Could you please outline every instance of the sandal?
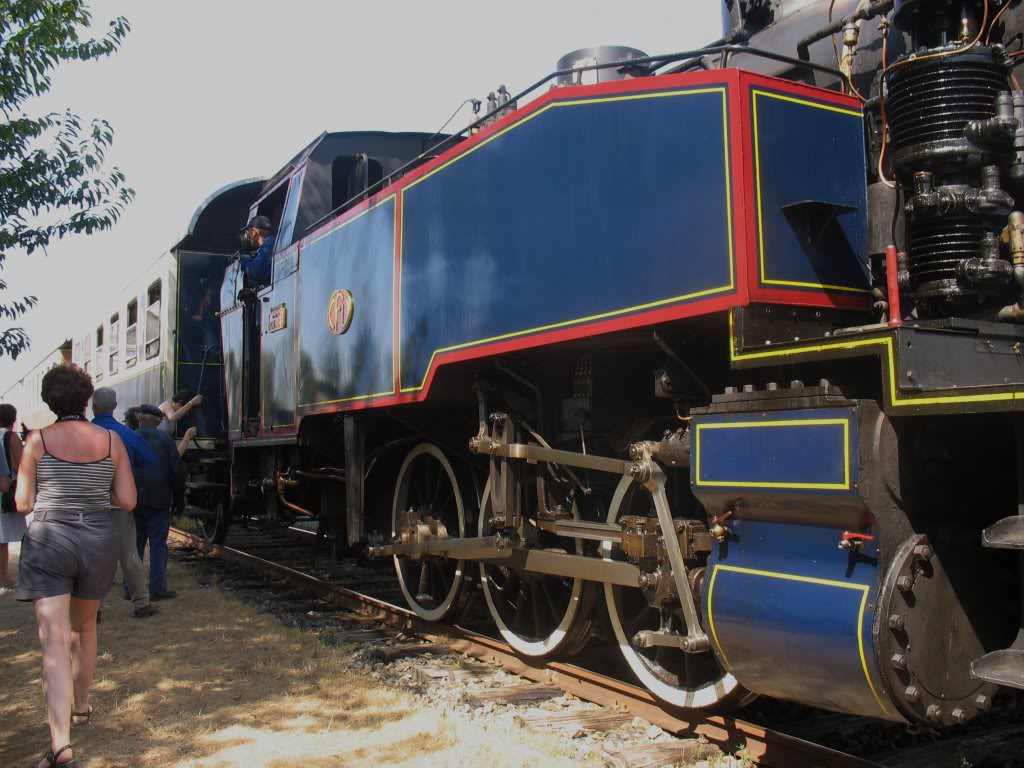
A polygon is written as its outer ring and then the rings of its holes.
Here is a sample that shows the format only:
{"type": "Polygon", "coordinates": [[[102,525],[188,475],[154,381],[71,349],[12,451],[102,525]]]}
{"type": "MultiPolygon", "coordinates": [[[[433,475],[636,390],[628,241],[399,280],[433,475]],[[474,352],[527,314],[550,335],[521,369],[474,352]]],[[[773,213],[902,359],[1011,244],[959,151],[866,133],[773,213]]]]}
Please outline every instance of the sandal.
{"type": "MultiPolygon", "coordinates": [[[[75,758],[67,762],[61,763],[57,762],[57,758],[66,751],[71,749],[71,745],[69,744],[62,747],[55,752],[51,748],[42,758],[47,761],[48,768],[77,768],[77,762],[75,758]]],[[[36,768],[38,764],[34,763],[32,767],[36,768]]]]}
{"type": "Polygon", "coordinates": [[[89,724],[91,719],[91,716],[94,710],[93,706],[91,704],[86,712],[76,712],[72,711],[71,718],[71,727],[81,726],[85,726],[89,724]],[[76,722],[75,718],[83,718],[76,722]]]}

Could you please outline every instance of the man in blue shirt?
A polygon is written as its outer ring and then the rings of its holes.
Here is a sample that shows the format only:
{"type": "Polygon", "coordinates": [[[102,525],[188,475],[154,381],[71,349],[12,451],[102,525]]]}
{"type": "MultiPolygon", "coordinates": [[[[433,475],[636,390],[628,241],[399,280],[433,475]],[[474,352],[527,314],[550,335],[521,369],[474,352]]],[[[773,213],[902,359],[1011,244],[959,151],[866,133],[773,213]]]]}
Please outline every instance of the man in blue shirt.
{"type": "Polygon", "coordinates": [[[183,487],[186,473],[173,438],[168,433],[157,428],[163,419],[163,413],[156,405],[144,404],[140,406],[138,435],[147,443],[154,456],[154,463],[144,469],[142,481],[137,484],[138,502],[134,512],[138,532],[136,542],[140,559],[148,542],[150,549],[150,570],[149,591],[152,600],[163,600],[175,597],[176,593],[167,588],[167,541],[170,519],[170,508],[175,496],[176,490],[183,487]]]}
{"type": "MultiPolygon", "coordinates": [[[[135,618],[142,618],[154,615],[158,612],[158,607],[152,604],[142,564],[136,548],[136,533],[133,513],[113,508],[112,514],[119,533],[120,543],[119,560],[124,580],[126,594],[133,604],[135,618]]],[[[103,387],[95,390],[92,402],[94,416],[93,423],[117,434],[124,445],[134,474],[138,479],[141,468],[154,462],[154,455],[145,441],[128,427],[116,421],[113,415],[117,403],[115,390],[103,387]]]]}
{"type": "Polygon", "coordinates": [[[274,239],[270,219],[266,216],[258,215],[251,218],[240,234],[244,246],[255,249],[255,254],[242,262],[242,269],[249,279],[250,287],[255,288],[270,284],[272,276],[272,258],[274,239]]]}

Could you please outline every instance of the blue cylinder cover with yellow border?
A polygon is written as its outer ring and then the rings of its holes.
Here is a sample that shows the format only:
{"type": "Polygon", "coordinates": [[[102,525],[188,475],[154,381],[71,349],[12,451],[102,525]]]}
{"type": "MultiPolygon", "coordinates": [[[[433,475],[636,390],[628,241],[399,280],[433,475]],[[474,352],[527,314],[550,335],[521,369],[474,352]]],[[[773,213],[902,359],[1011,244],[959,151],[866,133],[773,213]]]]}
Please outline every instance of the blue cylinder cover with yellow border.
{"type": "Polygon", "coordinates": [[[753,692],[836,710],[902,720],[885,692],[873,649],[872,628],[880,581],[880,551],[876,523],[858,494],[858,421],[855,407],[694,417],[691,486],[712,517],[724,518],[730,536],[716,545],[708,563],[703,595],[705,627],[722,664],[753,692]],[[859,543],[843,550],[838,544],[851,538],[859,543]]]}

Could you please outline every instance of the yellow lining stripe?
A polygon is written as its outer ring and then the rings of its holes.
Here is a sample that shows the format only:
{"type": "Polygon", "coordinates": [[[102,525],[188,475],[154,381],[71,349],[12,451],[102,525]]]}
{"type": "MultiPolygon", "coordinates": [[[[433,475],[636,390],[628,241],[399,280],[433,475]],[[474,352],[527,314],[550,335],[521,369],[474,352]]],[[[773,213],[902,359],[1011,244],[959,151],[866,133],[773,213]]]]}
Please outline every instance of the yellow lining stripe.
{"type": "Polygon", "coordinates": [[[758,115],[758,97],[763,96],[781,101],[843,114],[863,119],[863,115],[859,112],[825,104],[805,100],[761,90],[752,89],[752,102],[754,146],[755,181],[756,187],[758,243],[760,278],[761,283],[767,285],[779,285],[806,288],[813,288],[856,293],[870,293],[868,289],[817,283],[786,280],[768,279],[766,276],[763,225],[763,207],[761,185],[758,115]]]}
{"type": "MultiPolygon", "coordinates": [[[[633,94],[621,96],[551,102],[517,122],[509,126],[429,172],[402,189],[403,199],[402,211],[404,219],[405,195],[408,190],[515,128],[524,124],[552,108],[622,101],[715,93],[721,93],[727,224],[729,280],[728,285],[655,301],[644,304],[615,310],[462,343],[434,350],[419,385],[400,387],[401,394],[423,390],[438,355],[471,347],[614,317],[733,290],[735,286],[734,245],[732,210],[727,89],[723,87],[714,87],[666,92],[633,94]]],[[[399,346],[403,337],[399,327],[399,346]]],[[[401,270],[398,277],[401,285],[401,270]]],[[[402,237],[401,226],[398,237],[402,237]]],[[[402,315],[400,308],[399,323],[402,315]]]]}
{"type": "Polygon", "coordinates": [[[850,484],[849,420],[842,418],[822,419],[733,422],[699,423],[696,428],[696,481],[695,485],[708,486],[790,489],[849,490],[850,484]],[[797,426],[843,426],[844,481],[840,483],[816,482],[802,483],[701,480],[701,430],[757,428],[763,427],[774,428],[796,427],[797,426]]]}
{"type": "Polygon", "coordinates": [[[869,590],[868,585],[762,570],[720,564],[716,564],[708,589],[708,617],[713,639],[725,666],[729,667],[728,660],[717,635],[713,617],[713,595],[718,573],[722,570],[743,574],[847,589],[861,592],[861,596],[856,625],[856,634],[860,664],[871,695],[883,712],[889,712],[887,707],[877,693],[868,668],[863,638],[863,624],[869,590]]]}
{"type": "Polygon", "coordinates": [[[970,395],[952,395],[913,397],[899,396],[895,382],[895,357],[893,339],[891,335],[845,341],[741,353],[737,352],[733,312],[729,311],[730,361],[734,362],[802,355],[816,352],[841,351],[884,346],[888,372],[888,392],[890,404],[895,407],[938,405],[950,403],[973,403],[1024,400],[1024,392],[1011,391],[970,395]]]}
{"type": "MultiPolygon", "coordinates": [[[[366,394],[309,403],[299,403],[296,409],[350,402],[394,395],[395,391],[394,384],[394,370],[389,378],[393,381],[390,391],[366,394]]],[[[316,239],[304,244],[302,248],[303,252],[312,244],[359,219],[370,212],[390,202],[395,202],[397,198],[397,192],[375,203],[343,223],[327,231],[316,239]]],[[[398,237],[401,233],[396,233],[396,223],[397,203],[395,204],[392,220],[392,227],[393,237],[398,237]]],[[[394,263],[394,239],[388,257],[394,263]]],[[[393,274],[393,280],[398,278],[393,274]]]]}

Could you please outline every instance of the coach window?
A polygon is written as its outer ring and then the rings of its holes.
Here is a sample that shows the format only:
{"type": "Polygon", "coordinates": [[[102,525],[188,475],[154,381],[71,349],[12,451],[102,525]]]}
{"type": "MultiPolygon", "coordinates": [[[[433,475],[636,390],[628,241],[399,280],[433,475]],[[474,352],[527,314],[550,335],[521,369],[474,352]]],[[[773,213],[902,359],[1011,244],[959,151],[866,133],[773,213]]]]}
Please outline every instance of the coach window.
{"type": "Polygon", "coordinates": [[[103,379],[104,363],[104,328],[102,324],[97,328],[96,335],[95,358],[95,372],[94,377],[97,382],[103,379]]]}
{"type": "Polygon", "coordinates": [[[145,329],[145,358],[150,359],[157,356],[160,350],[161,322],[161,281],[158,280],[147,289],[147,299],[145,329]]]}
{"type": "Polygon", "coordinates": [[[108,341],[109,345],[109,366],[108,370],[111,375],[118,373],[119,352],[120,350],[119,325],[119,314],[115,314],[110,318],[109,337],[108,341]]]}
{"type": "Polygon", "coordinates": [[[126,368],[134,367],[137,361],[138,342],[137,338],[138,322],[138,300],[133,300],[127,305],[126,332],[126,339],[125,358],[126,368]]]}

